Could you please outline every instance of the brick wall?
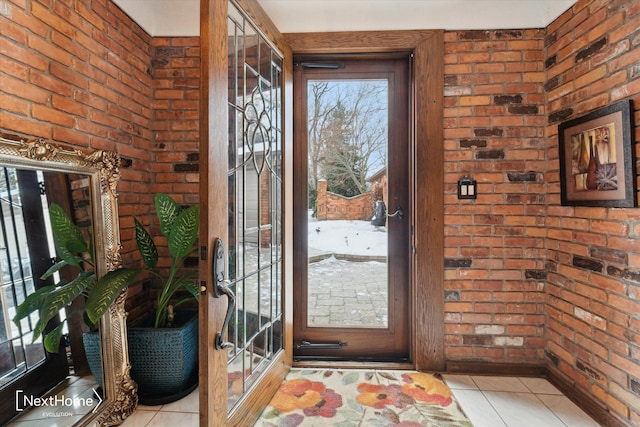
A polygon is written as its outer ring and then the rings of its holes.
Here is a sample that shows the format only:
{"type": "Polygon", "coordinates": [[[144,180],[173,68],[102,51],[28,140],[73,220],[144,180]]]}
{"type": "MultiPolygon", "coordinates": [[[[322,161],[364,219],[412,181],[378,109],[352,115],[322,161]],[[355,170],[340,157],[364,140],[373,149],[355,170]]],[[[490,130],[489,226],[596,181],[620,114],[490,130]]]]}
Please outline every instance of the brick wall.
{"type": "Polygon", "coordinates": [[[543,58],[544,30],[511,30],[507,31],[461,31],[445,33],[445,123],[445,310],[446,356],[448,360],[482,361],[510,363],[541,363],[544,351],[545,297],[544,290],[545,254],[543,244],[547,186],[544,180],[546,168],[544,124],[546,120],[544,87],[545,77],[543,58]],[[464,176],[472,176],[478,183],[478,197],[474,200],[457,200],[457,180],[464,176]]]}
{"type": "MultiPolygon", "coordinates": [[[[635,122],[639,124],[640,86],[640,4],[634,1],[581,1],[543,31],[532,30],[447,32],[445,38],[445,159],[446,353],[448,360],[524,363],[545,363],[581,391],[591,395],[624,424],[640,426],[640,243],[640,215],[637,209],[615,209],[560,206],[557,124],[622,99],[634,99],[636,107],[635,122]],[[473,176],[479,184],[477,201],[456,200],[456,183],[460,176],[473,176]]],[[[640,133],[637,127],[633,131],[636,160],[640,133]]]]}
{"type": "MultiPolygon", "coordinates": [[[[578,117],[594,109],[625,99],[633,99],[635,106],[635,123],[640,123],[637,110],[640,106],[640,1],[580,1],[548,27],[545,42],[546,89],[548,100],[548,121],[545,131],[549,139],[547,154],[550,162],[545,179],[549,184],[545,245],[548,271],[546,289],[548,296],[545,359],[554,370],[575,384],[575,388],[592,395],[616,417],[633,426],[640,426],[640,212],[638,208],[626,209],[560,206],[557,125],[564,120],[578,117]]],[[[633,131],[633,151],[638,159],[640,133],[637,126],[633,131]]]]}
{"type": "MultiPolygon", "coordinates": [[[[121,180],[118,186],[121,233],[124,263],[135,262],[132,215],[139,213],[146,200],[138,199],[148,192],[151,179],[149,168],[151,157],[151,126],[152,112],[150,108],[152,96],[151,79],[147,71],[150,63],[151,39],[118,8],[108,0],[87,2],[75,1],[30,1],[8,0],[6,14],[1,15],[0,54],[0,128],[7,132],[46,138],[55,142],[86,150],[106,149],[119,153],[122,157],[121,180]]],[[[134,294],[140,291],[139,286],[131,290],[134,294]]]]}
{"type": "Polygon", "coordinates": [[[347,197],[327,191],[327,181],[323,179],[318,181],[317,200],[317,216],[318,220],[362,220],[366,221],[371,220],[373,215],[374,205],[370,192],[364,193],[360,195],[352,197],[347,197]]]}
{"type": "MultiPolygon", "coordinates": [[[[557,123],[620,99],[632,98],[640,107],[640,2],[595,0],[581,1],[544,30],[464,31],[445,33],[445,159],[446,355],[449,360],[547,364],[585,392],[590,393],[626,424],[640,426],[640,216],[638,209],[575,208],[560,206],[557,149],[557,123]],[[477,200],[456,200],[456,181],[465,174],[475,177],[479,184],[477,200]]],[[[156,191],[168,192],[186,206],[197,202],[198,150],[198,40],[193,38],[151,38],[108,0],[52,2],[8,0],[8,13],[0,16],[0,130],[41,137],[84,149],[110,149],[123,156],[122,179],[119,186],[120,218],[125,262],[134,261],[133,214],[151,223],[151,196],[156,191]]],[[[142,295],[129,306],[138,311],[142,295]]],[[[634,141],[640,138],[636,127],[634,141]]]]}
{"type": "MultiPolygon", "coordinates": [[[[170,266],[170,260],[166,246],[166,240],[162,237],[153,206],[153,195],[160,192],[168,194],[184,207],[199,204],[199,99],[200,77],[200,45],[198,37],[171,38],[157,37],[151,41],[151,58],[149,72],[152,78],[152,101],[151,105],[153,116],[150,125],[152,132],[152,160],[149,166],[152,182],[147,193],[143,197],[148,200],[143,206],[150,209],[138,219],[156,236],[160,256],[159,265],[170,266]]],[[[184,263],[192,267],[197,267],[198,259],[194,255],[184,263]]]]}
{"type": "Polygon", "coordinates": [[[153,97],[152,107],[154,115],[151,125],[153,136],[155,159],[150,168],[153,175],[156,179],[152,189],[153,193],[162,192],[170,194],[181,204],[189,205],[198,204],[199,158],[199,99],[200,77],[200,45],[198,36],[188,38],[153,38],[152,45],[150,73],[152,77],[153,97]]]}
{"type": "MultiPolygon", "coordinates": [[[[0,19],[0,130],[9,133],[45,138],[61,144],[86,150],[108,149],[122,156],[121,179],[118,186],[119,207],[123,260],[126,265],[135,265],[138,257],[135,247],[133,215],[138,216],[145,222],[151,222],[153,192],[165,191],[184,204],[197,204],[198,156],[199,39],[195,38],[153,39],[109,0],[32,1],[4,0],[7,6],[0,19]]],[[[130,291],[131,298],[127,305],[131,319],[145,311],[150,302],[139,282],[130,291]]]]}

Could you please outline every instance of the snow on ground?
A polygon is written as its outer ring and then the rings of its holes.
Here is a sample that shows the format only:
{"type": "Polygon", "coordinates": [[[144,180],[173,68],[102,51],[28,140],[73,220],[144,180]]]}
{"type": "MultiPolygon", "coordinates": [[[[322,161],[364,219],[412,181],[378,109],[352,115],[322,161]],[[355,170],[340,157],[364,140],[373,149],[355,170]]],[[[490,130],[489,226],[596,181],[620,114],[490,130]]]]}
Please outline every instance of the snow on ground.
{"type": "MultiPolygon", "coordinates": [[[[374,260],[356,262],[331,256],[309,264],[307,285],[308,293],[308,323],[315,327],[388,327],[388,318],[387,263],[374,260]]],[[[309,216],[308,244],[310,256],[320,254],[369,256],[374,257],[383,257],[387,255],[387,228],[374,226],[368,221],[337,220],[333,221],[319,221],[309,216]]]]}
{"type": "Polygon", "coordinates": [[[386,228],[374,226],[368,221],[337,220],[331,221],[319,221],[309,216],[308,245],[310,254],[316,251],[326,253],[356,255],[383,256],[387,256],[387,235],[386,228]]]}

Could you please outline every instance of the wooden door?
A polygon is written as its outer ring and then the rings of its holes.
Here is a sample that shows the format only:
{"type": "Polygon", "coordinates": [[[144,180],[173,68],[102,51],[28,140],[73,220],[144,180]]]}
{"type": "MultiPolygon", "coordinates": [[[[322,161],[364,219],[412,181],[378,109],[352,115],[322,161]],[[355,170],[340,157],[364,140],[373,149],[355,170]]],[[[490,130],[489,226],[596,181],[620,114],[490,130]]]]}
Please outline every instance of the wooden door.
{"type": "Polygon", "coordinates": [[[413,212],[410,217],[413,225],[412,242],[414,247],[411,283],[411,325],[412,329],[411,352],[414,367],[419,370],[441,370],[445,368],[444,333],[444,178],[443,103],[443,82],[444,34],[442,30],[417,31],[377,31],[322,33],[295,33],[286,35],[286,39],[294,54],[331,54],[352,53],[367,54],[385,52],[409,52],[413,55],[411,111],[412,115],[411,160],[413,212]]]}
{"type": "Polygon", "coordinates": [[[295,204],[295,237],[294,346],[294,359],[353,360],[408,362],[410,354],[410,243],[409,92],[409,55],[384,55],[302,56],[294,60],[294,87],[296,138],[294,153],[296,163],[294,184],[295,204]]]}
{"type": "Polygon", "coordinates": [[[201,215],[200,386],[200,426],[252,425],[277,389],[291,365],[290,342],[290,318],[286,315],[291,303],[285,298],[291,286],[291,267],[286,263],[289,256],[291,193],[289,181],[291,167],[290,116],[287,112],[290,85],[291,57],[286,45],[255,0],[237,1],[203,0],[201,4],[202,76],[201,105],[201,215]]]}

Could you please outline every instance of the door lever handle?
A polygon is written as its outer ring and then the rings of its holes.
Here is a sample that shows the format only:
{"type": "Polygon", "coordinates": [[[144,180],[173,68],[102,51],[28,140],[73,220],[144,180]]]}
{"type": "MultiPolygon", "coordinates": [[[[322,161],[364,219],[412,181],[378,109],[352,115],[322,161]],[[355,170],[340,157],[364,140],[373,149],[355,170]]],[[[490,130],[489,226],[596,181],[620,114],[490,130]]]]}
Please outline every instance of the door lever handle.
{"type": "Polygon", "coordinates": [[[402,221],[404,218],[404,209],[403,211],[402,207],[398,206],[395,212],[391,214],[387,214],[387,217],[396,217],[396,216],[402,221]]]}
{"type": "Polygon", "coordinates": [[[224,337],[233,313],[235,309],[235,296],[233,292],[227,285],[229,281],[224,279],[225,263],[225,257],[222,239],[215,239],[213,254],[212,267],[212,276],[214,296],[218,298],[224,295],[228,297],[228,305],[221,331],[216,333],[215,341],[214,345],[217,350],[222,350],[233,346],[233,342],[225,342],[224,337]]]}
{"type": "Polygon", "coordinates": [[[222,328],[220,332],[216,333],[215,343],[215,347],[217,350],[221,350],[235,346],[232,342],[225,341],[224,338],[225,330],[227,330],[235,307],[235,296],[232,290],[228,286],[222,285],[216,285],[221,293],[227,296],[228,300],[228,305],[227,310],[222,328]]]}

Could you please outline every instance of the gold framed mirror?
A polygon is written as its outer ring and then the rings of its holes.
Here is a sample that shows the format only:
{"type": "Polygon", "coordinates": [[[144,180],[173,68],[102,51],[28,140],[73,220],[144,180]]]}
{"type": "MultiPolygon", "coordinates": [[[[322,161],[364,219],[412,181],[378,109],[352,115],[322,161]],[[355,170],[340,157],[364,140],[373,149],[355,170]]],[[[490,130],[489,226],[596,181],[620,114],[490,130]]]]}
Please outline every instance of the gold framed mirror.
{"type": "Polygon", "coordinates": [[[31,139],[0,132],[0,271],[0,359],[8,362],[0,364],[0,395],[7,408],[1,406],[0,413],[13,412],[0,423],[55,418],[56,425],[98,426],[119,424],[135,410],[138,400],[136,383],[130,378],[125,311],[126,290],[121,293],[98,323],[98,344],[94,363],[85,354],[82,342],[83,331],[79,326],[82,308],[75,307],[77,298],[59,314],[64,320],[66,330],[60,345],[61,356],[44,351],[42,337],[33,339],[33,325],[37,320],[38,312],[15,323],[11,320],[16,309],[29,293],[43,285],[41,275],[55,258],[55,247],[47,220],[48,207],[53,203],[65,206],[92,242],[95,259],[95,272],[98,277],[121,267],[119,227],[116,186],[119,179],[120,157],[115,153],[104,151],[86,152],[65,148],[42,139],[31,139]]]}

